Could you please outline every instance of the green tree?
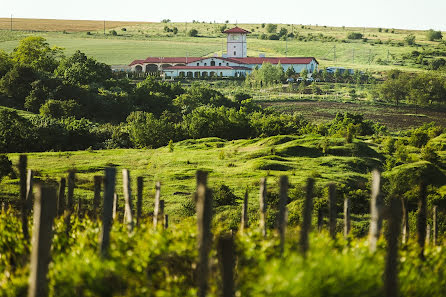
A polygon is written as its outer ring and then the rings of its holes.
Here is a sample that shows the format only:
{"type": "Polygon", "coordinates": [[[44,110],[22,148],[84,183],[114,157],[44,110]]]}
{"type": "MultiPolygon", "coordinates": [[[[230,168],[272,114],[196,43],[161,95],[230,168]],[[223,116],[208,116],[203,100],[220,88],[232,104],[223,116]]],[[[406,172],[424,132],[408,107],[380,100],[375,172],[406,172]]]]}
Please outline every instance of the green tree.
{"type": "Polygon", "coordinates": [[[288,68],[285,73],[286,77],[289,77],[287,78],[294,76],[296,73],[294,69],[295,68],[291,66],[289,67],[288,68]]]}
{"type": "Polygon", "coordinates": [[[158,119],[151,113],[138,111],[130,114],[127,119],[127,123],[130,139],[135,147],[143,148],[144,147],[152,147],[154,148],[164,146],[171,140],[175,138],[173,134],[175,130],[174,124],[162,118],[158,119]]]}
{"type": "Polygon", "coordinates": [[[362,33],[354,32],[350,32],[347,34],[347,38],[350,39],[356,40],[357,39],[361,39],[363,38],[363,34],[362,33]]]}
{"type": "Polygon", "coordinates": [[[406,74],[398,73],[393,79],[391,73],[387,80],[378,87],[378,91],[381,98],[387,101],[395,102],[398,105],[402,101],[406,99],[409,94],[408,83],[409,78],[406,74]]]}
{"type": "Polygon", "coordinates": [[[301,77],[305,79],[307,78],[309,73],[307,69],[305,68],[303,69],[302,70],[300,74],[300,78],[301,77]]]}
{"type": "Polygon", "coordinates": [[[41,106],[39,110],[42,116],[49,116],[55,118],[65,118],[69,117],[80,118],[81,116],[81,108],[79,104],[74,100],[69,100],[63,101],[50,99],[41,106]]]}
{"type": "Polygon", "coordinates": [[[269,33],[275,33],[277,29],[277,24],[270,24],[272,23],[266,25],[266,31],[269,33]]]}
{"type": "Polygon", "coordinates": [[[7,72],[12,69],[13,65],[13,63],[10,55],[4,51],[2,50],[0,50],[0,78],[4,76],[7,72]]]}
{"type": "Polygon", "coordinates": [[[199,36],[198,35],[198,30],[194,29],[191,29],[190,31],[189,29],[188,36],[193,37],[199,36]]]}
{"type": "Polygon", "coordinates": [[[404,39],[405,42],[409,45],[415,45],[415,41],[416,37],[412,34],[408,34],[410,35],[407,35],[404,39]]]}
{"type": "Polygon", "coordinates": [[[57,47],[50,47],[45,38],[36,36],[30,36],[21,40],[18,46],[14,50],[12,54],[12,61],[20,65],[26,66],[30,66],[38,71],[53,72],[58,65],[58,61],[62,55],[62,49],[57,47]]]}
{"type": "Polygon", "coordinates": [[[6,176],[12,172],[12,163],[6,155],[2,154],[0,154],[0,182],[4,176],[6,176]]]}
{"type": "Polygon", "coordinates": [[[32,82],[39,78],[37,76],[33,68],[27,66],[21,65],[14,65],[14,67],[0,79],[0,92],[14,99],[15,103],[17,107],[22,108],[26,98],[29,94],[32,88],[32,82]]]}
{"type": "Polygon", "coordinates": [[[36,132],[30,122],[22,117],[18,115],[16,111],[13,111],[4,109],[0,109],[0,153],[19,152],[32,151],[35,146],[37,138],[36,132]]]}
{"type": "Polygon", "coordinates": [[[30,84],[32,88],[29,94],[25,99],[24,106],[26,110],[31,111],[35,113],[38,113],[41,105],[45,103],[45,101],[49,99],[50,95],[50,92],[48,88],[43,82],[42,80],[37,80],[30,84]]]}
{"type": "Polygon", "coordinates": [[[440,31],[436,31],[432,29],[431,28],[428,32],[427,30],[427,37],[429,41],[434,41],[442,39],[443,35],[442,37],[442,32],[440,31]]]}

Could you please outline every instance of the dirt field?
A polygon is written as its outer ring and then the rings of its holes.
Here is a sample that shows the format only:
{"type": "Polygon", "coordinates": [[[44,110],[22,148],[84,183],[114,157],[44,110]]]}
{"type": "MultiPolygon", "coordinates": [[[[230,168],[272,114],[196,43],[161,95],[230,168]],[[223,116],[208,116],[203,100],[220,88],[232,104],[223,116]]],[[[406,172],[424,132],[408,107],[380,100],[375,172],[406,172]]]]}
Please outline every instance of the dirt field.
{"type": "Polygon", "coordinates": [[[350,103],[315,101],[306,101],[302,102],[259,102],[263,106],[267,107],[270,106],[281,111],[288,112],[301,112],[305,118],[317,121],[325,121],[332,120],[335,116],[337,112],[347,112],[364,114],[364,118],[384,124],[392,131],[403,130],[422,125],[433,121],[445,127],[446,127],[446,109],[432,108],[418,108],[406,106],[402,107],[384,106],[350,103]]]}
{"type": "MultiPolygon", "coordinates": [[[[66,20],[44,19],[13,18],[13,30],[36,31],[60,31],[75,32],[90,31],[103,30],[104,26],[104,21],[76,20],[66,20]]],[[[132,22],[110,21],[105,21],[106,30],[119,27],[132,26],[140,24],[149,24],[149,22],[132,22]]],[[[11,28],[11,18],[0,18],[0,29],[5,29],[7,30],[11,28]]]]}

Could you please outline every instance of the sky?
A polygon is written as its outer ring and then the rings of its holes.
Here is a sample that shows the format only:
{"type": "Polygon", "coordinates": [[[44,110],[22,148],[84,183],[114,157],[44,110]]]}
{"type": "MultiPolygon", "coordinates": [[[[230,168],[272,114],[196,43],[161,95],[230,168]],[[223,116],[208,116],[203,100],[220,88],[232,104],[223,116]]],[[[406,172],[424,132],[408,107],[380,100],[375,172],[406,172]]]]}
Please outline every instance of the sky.
{"type": "Polygon", "coordinates": [[[201,0],[166,0],[162,1],[144,0],[119,1],[101,0],[0,0],[0,17],[6,17],[27,18],[98,20],[134,21],[158,22],[164,19],[169,19],[174,22],[190,22],[194,20],[210,22],[223,22],[227,20],[231,23],[278,23],[357,27],[376,27],[402,29],[432,29],[446,31],[446,0],[324,0],[313,1],[307,0],[284,0],[276,1],[256,0],[227,0],[223,1],[201,0]]]}

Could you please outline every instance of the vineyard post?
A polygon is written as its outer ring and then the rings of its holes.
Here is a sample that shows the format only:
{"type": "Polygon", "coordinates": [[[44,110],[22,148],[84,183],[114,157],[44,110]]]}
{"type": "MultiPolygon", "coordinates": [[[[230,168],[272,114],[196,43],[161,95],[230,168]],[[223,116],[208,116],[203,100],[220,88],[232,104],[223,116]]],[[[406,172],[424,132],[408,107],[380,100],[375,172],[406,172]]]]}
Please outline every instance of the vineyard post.
{"type": "Polygon", "coordinates": [[[132,232],[134,227],[133,218],[132,206],[131,185],[130,174],[128,169],[124,169],[122,170],[123,180],[123,186],[125,202],[125,220],[129,232],[132,232]]]}
{"type": "Polygon", "coordinates": [[[198,241],[198,246],[199,256],[197,276],[198,282],[198,297],[205,297],[208,289],[208,258],[211,245],[212,236],[211,232],[212,212],[212,196],[207,187],[207,172],[201,171],[197,171],[196,175],[197,183],[196,195],[197,199],[197,213],[198,233],[197,237],[198,241]]]}
{"type": "Polygon", "coordinates": [[[69,212],[72,212],[74,209],[74,197],[75,179],[75,174],[74,170],[70,170],[68,174],[68,182],[67,201],[67,207],[69,212]]]}
{"type": "Polygon", "coordinates": [[[323,214],[322,209],[320,206],[317,210],[317,224],[318,232],[321,232],[323,228],[323,214]]]}
{"type": "Polygon", "coordinates": [[[115,192],[114,194],[113,199],[113,220],[115,220],[117,216],[118,210],[118,196],[115,192]]]}
{"type": "Polygon", "coordinates": [[[156,190],[155,195],[155,201],[153,219],[153,224],[154,228],[156,228],[158,223],[159,210],[160,198],[160,188],[161,186],[159,181],[157,181],[155,187],[156,190]]]}
{"type": "Polygon", "coordinates": [[[303,220],[299,242],[300,249],[303,255],[305,256],[308,249],[309,248],[308,237],[311,227],[312,214],[313,208],[313,195],[314,179],[308,177],[306,188],[306,197],[304,202],[303,215],[303,220]]]}
{"type": "Polygon", "coordinates": [[[28,169],[27,174],[26,194],[26,208],[28,213],[30,212],[28,211],[32,208],[33,204],[33,182],[34,172],[30,169],[28,169]]]}
{"type": "Polygon", "coordinates": [[[288,196],[288,177],[286,176],[280,176],[279,183],[280,192],[279,203],[279,209],[277,218],[278,222],[278,230],[280,237],[280,247],[279,245],[280,254],[283,254],[284,248],[285,235],[286,227],[286,212],[288,196]]]}
{"type": "Polygon", "coordinates": [[[405,244],[408,242],[409,236],[409,227],[408,208],[408,201],[403,198],[401,198],[402,210],[402,218],[403,222],[402,223],[402,243],[405,244]]]}
{"type": "Polygon", "coordinates": [[[169,223],[168,216],[166,213],[164,216],[164,229],[168,229],[169,223]]]}
{"type": "Polygon", "coordinates": [[[27,206],[28,204],[26,198],[27,172],[27,156],[25,155],[20,155],[19,158],[19,163],[18,165],[20,181],[20,196],[21,214],[22,230],[24,237],[24,238],[27,242],[29,241],[28,218],[28,211],[27,206]]]}
{"type": "Polygon", "coordinates": [[[83,200],[79,195],[78,199],[77,214],[77,215],[79,218],[83,216],[82,210],[83,206],[83,200]]]}
{"type": "Polygon", "coordinates": [[[267,201],[266,202],[267,188],[266,179],[265,177],[260,179],[260,195],[259,199],[260,203],[260,228],[263,236],[266,237],[267,230],[266,221],[267,201]]]}
{"type": "Polygon", "coordinates": [[[369,243],[370,251],[375,252],[376,250],[377,244],[378,238],[379,240],[382,225],[382,221],[383,205],[381,190],[381,179],[380,174],[378,170],[373,170],[372,175],[372,182],[371,205],[371,219],[369,233],[369,243]]]}
{"type": "Polygon", "coordinates": [[[164,227],[163,221],[164,217],[164,216],[165,201],[164,200],[160,200],[159,205],[159,215],[161,223],[163,226],[164,227]]]}
{"type": "Polygon", "coordinates": [[[96,218],[98,215],[100,207],[101,193],[101,186],[103,178],[102,176],[94,176],[94,194],[93,203],[92,218],[96,218]]]}
{"type": "Polygon", "coordinates": [[[234,253],[234,240],[232,236],[219,236],[218,245],[219,263],[222,281],[222,289],[221,287],[223,297],[234,297],[234,264],[235,260],[234,253]]]}
{"type": "Polygon", "coordinates": [[[242,210],[241,223],[241,227],[240,229],[242,234],[247,227],[248,229],[248,203],[249,193],[248,188],[246,188],[243,204],[242,210]]]}
{"type": "Polygon", "coordinates": [[[66,180],[63,176],[62,178],[61,176],[59,184],[58,197],[58,201],[57,206],[58,216],[62,216],[65,210],[65,194],[66,180]]]}
{"type": "Polygon", "coordinates": [[[41,186],[39,185],[37,189],[37,194],[34,204],[32,249],[31,253],[30,270],[28,293],[28,297],[48,296],[48,287],[47,278],[48,268],[51,258],[50,251],[51,249],[53,221],[57,213],[56,205],[57,203],[57,194],[55,189],[47,186],[41,186]]]}
{"type": "Polygon", "coordinates": [[[430,224],[427,224],[426,229],[426,239],[425,244],[427,247],[430,243],[430,238],[431,228],[430,224]]]}
{"type": "Polygon", "coordinates": [[[142,176],[138,176],[137,179],[137,191],[136,216],[136,226],[139,226],[141,218],[142,212],[142,208],[143,190],[143,178],[142,176]]]}
{"type": "Polygon", "coordinates": [[[437,205],[433,206],[433,245],[436,246],[437,244],[437,238],[438,234],[437,227],[437,205]]]}
{"type": "Polygon", "coordinates": [[[100,236],[100,250],[101,256],[107,256],[108,250],[110,239],[110,231],[112,226],[113,218],[113,210],[114,198],[116,175],[116,168],[105,168],[104,191],[104,198],[102,212],[102,230],[100,236]]]}
{"type": "Polygon", "coordinates": [[[350,209],[350,200],[349,198],[345,198],[344,201],[344,238],[347,240],[350,233],[351,226],[350,209]]]}
{"type": "Polygon", "coordinates": [[[384,277],[384,292],[386,297],[394,297],[399,296],[398,279],[398,242],[401,229],[401,203],[396,199],[390,199],[389,216],[389,224],[388,229],[386,233],[387,245],[387,250],[386,263],[384,277]]]}
{"type": "Polygon", "coordinates": [[[420,248],[420,255],[419,255],[422,260],[424,260],[424,248],[426,236],[426,185],[423,183],[421,183],[419,189],[420,189],[419,194],[418,210],[417,219],[417,236],[418,244],[420,248]]]}
{"type": "Polygon", "coordinates": [[[336,221],[337,217],[336,204],[336,188],[334,184],[330,184],[328,189],[329,199],[329,232],[332,239],[336,239],[336,221]]]}

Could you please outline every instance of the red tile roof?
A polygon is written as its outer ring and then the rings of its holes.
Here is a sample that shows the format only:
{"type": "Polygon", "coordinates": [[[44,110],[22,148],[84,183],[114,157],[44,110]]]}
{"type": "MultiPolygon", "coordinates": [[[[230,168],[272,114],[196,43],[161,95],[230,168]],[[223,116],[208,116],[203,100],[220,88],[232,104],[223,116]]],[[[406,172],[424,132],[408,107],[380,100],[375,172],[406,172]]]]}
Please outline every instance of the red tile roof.
{"type": "Polygon", "coordinates": [[[134,64],[153,63],[161,63],[165,64],[172,63],[189,63],[204,59],[203,57],[149,57],[144,60],[136,60],[132,62],[129,66],[136,65],[134,64]]]}
{"type": "Polygon", "coordinates": [[[164,70],[210,70],[251,70],[251,68],[240,66],[174,66],[170,67],[164,68],[164,70]]]}
{"type": "Polygon", "coordinates": [[[228,34],[231,33],[246,34],[250,34],[251,32],[244,29],[240,28],[236,26],[236,27],[229,29],[223,32],[224,33],[228,34]]]}

